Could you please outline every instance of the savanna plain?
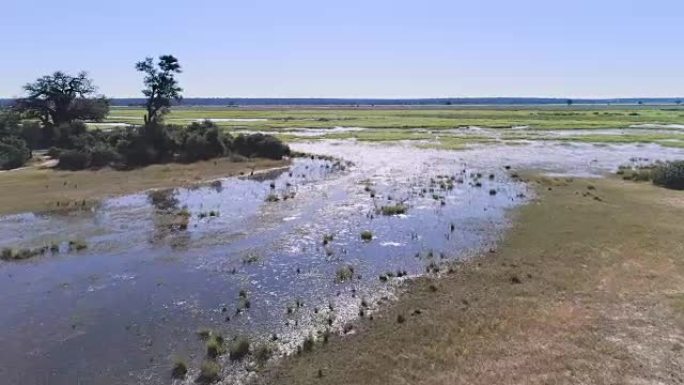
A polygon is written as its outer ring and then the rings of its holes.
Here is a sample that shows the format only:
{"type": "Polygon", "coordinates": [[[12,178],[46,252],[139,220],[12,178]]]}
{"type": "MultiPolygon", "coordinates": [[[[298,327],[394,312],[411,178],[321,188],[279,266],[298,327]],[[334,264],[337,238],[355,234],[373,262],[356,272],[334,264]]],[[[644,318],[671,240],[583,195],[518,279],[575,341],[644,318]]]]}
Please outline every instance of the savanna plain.
{"type": "MultiPolygon", "coordinates": [[[[684,384],[684,133],[684,109],[678,105],[569,105],[491,106],[174,107],[165,117],[166,124],[218,130],[230,138],[259,134],[273,135],[289,147],[287,157],[229,156],[189,163],[171,162],[130,169],[57,170],[50,152],[38,151],[24,167],[0,172],[0,307],[0,383],[25,384],[189,384],[193,383],[296,384],[684,384]]],[[[104,120],[86,123],[88,132],[109,132],[143,124],[144,109],[113,106],[104,120]]]]}

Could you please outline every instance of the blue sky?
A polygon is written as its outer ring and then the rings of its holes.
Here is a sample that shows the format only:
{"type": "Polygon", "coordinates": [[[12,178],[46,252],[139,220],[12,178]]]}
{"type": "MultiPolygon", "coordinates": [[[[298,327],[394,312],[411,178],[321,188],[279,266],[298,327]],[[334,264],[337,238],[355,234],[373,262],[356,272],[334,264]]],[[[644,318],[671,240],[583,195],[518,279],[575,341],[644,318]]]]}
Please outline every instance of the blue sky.
{"type": "Polygon", "coordinates": [[[19,96],[24,83],[55,70],[87,70],[105,95],[119,97],[139,95],[141,78],[132,65],[147,55],[176,54],[184,68],[181,80],[186,96],[267,97],[439,97],[484,96],[633,97],[684,96],[684,0],[582,0],[570,1],[506,0],[338,1],[280,0],[110,1],[76,0],[3,0],[0,6],[0,97],[19,96]]]}

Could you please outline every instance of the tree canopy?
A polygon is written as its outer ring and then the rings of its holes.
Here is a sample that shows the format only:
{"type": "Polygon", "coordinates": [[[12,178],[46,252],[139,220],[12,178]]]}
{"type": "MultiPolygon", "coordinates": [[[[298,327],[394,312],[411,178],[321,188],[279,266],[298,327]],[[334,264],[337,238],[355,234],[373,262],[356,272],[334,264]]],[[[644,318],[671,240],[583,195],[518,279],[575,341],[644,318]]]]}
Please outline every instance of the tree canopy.
{"type": "Polygon", "coordinates": [[[135,68],[139,71],[145,73],[144,82],[145,88],[141,91],[147,99],[146,104],[147,113],[145,117],[145,124],[154,124],[161,123],[163,117],[168,111],[173,101],[178,101],[182,99],[181,93],[183,90],[179,85],[175,75],[182,72],[178,59],[171,55],[161,55],[155,67],[153,58],[149,57],[142,61],[136,63],[135,68]]]}
{"type": "Polygon", "coordinates": [[[38,118],[45,127],[58,126],[71,123],[77,120],[92,120],[99,121],[105,118],[109,110],[109,101],[103,96],[95,96],[97,89],[85,71],[74,76],[58,71],[50,75],[43,76],[32,83],[25,84],[24,89],[28,95],[15,101],[15,109],[30,118],[38,118]]]}

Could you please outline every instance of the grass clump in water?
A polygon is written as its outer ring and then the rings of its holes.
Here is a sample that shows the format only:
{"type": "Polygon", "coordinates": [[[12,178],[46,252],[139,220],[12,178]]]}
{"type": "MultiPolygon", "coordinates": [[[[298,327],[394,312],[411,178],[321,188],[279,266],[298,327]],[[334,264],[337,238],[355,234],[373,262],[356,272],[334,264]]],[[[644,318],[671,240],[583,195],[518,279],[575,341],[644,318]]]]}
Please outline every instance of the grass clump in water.
{"type": "Polygon", "coordinates": [[[173,364],[171,376],[175,379],[184,379],[188,371],[188,367],[185,361],[184,360],[179,358],[173,364]]]}
{"type": "Polygon", "coordinates": [[[381,211],[382,215],[390,216],[394,215],[405,214],[407,210],[407,206],[403,204],[398,204],[394,205],[382,206],[380,209],[380,213],[381,211]]]}
{"type": "Polygon", "coordinates": [[[216,382],[220,379],[219,373],[220,369],[219,365],[215,362],[211,361],[206,361],[202,363],[200,369],[200,373],[197,379],[197,382],[203,384],[208,384],[216,382]]]}
{"type": "Polygon", "coordinates": [[[254,358],[258,364],[262,364],[266,363],[273,355],[273,349],[269,345],[265,343],[261,343],[255,347],[253,352],[254,358]]]}
{"type": "Polygon", "coordinates": [[[214,359],[224,354],[226,351],[224,344],[224,338],[219,335],[211,335],[208,340],[206,345],[207,351],[207,357],[214,359]]]}
{"type": "Polygon", "coordinates": [[[244,337],[239,337],[230,345],[229,352],[229,356],[232,361],[239,361],[246,357],[249,352],[250,346],[250,342],[244,337]]]}
{"type": "Polygon", "coordinates": [[[373,235],[371,231],[367,230],[363,231],[362,231],[360,235],[361,239],[365,241],[370,241],[373,239],[373,235]]]}
{"type": "Polygon", "coordinates": [[[339,282],[343,282],[348,281],[353,279],[354,271],[354,270],[353,266],[349,265],[348,265],[338,269],[336,273],[336,281],[339,282]]]}

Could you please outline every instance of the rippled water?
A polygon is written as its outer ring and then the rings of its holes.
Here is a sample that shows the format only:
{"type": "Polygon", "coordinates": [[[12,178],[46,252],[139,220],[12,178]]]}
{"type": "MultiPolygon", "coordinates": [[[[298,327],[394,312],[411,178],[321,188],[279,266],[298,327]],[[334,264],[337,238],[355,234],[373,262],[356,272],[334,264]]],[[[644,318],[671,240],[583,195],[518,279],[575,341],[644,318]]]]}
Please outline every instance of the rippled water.
{"type": "Polygon", "coordinates": [[[11,383],[34,384],[100,383],[109,384],[168,384],[172,357],[186,356],[195,370],[206,352],[195,332],[202,327],[218,330],[226,336],[249,335],[252,340],[264,340],[276,333],[281,351],[291,351],[311,330],[324,330],[332,318],[335,329],[357,316],[362,299],[373,307],[376,300],[392,294],[391,285],[377,278],[388,271],[421,274],[431,265],[468,256],[492,246],[507,226],[507,210],[526,201],[531,192],[503,166],[577,175],[599,175],[634,157],[658,159],[681,157],[684,151],[653,146],[611,146],[534,144],[529,146],[479,147],[459,152],[418,149],[405,145],[371,145],[328,141],[295,145],[296,150],[329,155],[351,161],[352,165],[321,159],[297,159],[291,168],[253,179],[229,178],[192,189],[177,189],[161,193],[132,195],[107,200],[89,213],[44,216],[31,214],[0,217],[0,246],[37,246],[52,241],[62,242],[62,253],[20,262],[0,262],[0,374],[11,383]],[[377,209],[401,202],[409,208],[405,215],[382,216],[377,209]],[[186,231],[170,227],[182,207],[192,214],[186,231]],[[67,240],[84,239],[89,248],[81,252],[67,252],[67,240]],[[353,280],[340,283],[336,278],[339,269],[353,266],[353,280]],[[372,231],[373,239],[367,243],[359,237],[362,230],[372,231]],[[242,289],[248,294],[249,309],[239,295],[242,289]],[[324,245],[323,236],[332,234],[332,241],[324,245]],[[278,202],[266,202],[271,194],[279,198],[278,202]]]}

